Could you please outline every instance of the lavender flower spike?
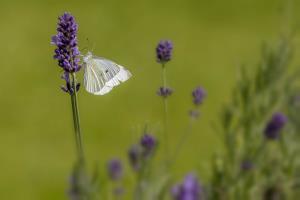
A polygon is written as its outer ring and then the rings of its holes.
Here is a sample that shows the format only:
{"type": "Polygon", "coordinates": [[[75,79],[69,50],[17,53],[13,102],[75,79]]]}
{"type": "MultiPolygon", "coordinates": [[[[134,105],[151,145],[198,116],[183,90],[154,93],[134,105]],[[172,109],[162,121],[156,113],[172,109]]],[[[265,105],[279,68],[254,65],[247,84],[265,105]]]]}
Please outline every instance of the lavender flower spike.
{"type": "Polygon", "coordinates": [[[265,137],[268,139],[274,140],[279,138],[280,134],[280,132],[283,128],[284,126],[287,122],[287,117],[283,114],[278,112],[278,113],[273,114],[272,118],[267,125],[264,132],[265,137]]]}
{"type": "Polygon", "coordinates": [[[161,41],[160,41],[156,48],[156,50],[157,62],[161,63],[165,63],[171,60],[172,53],[173,47],[173,45],[171,41],[167,40],[163,40],[161,41]]]}
{"type": "Polygon", "coordinates": [[[140,146],[135,144],[131,146],[128,152],[128,156],[130,164],[132,167],[134,171],[139,171],[141,167],[141,154],[142,150],[141,150],[140,146]]]}
{"type": "Polygon", "coordinates": [[[143,156],[147,157],[152,154],[153,151],[156,146],[156,140],[153,136],[149,134],[145,134],[141,139],[140,143],[143,148],[143,156]]]}
{"type": "Polygon", "coordinates": [[[201,198],[202,193],[202,189],[197,179],[193,174],[190,174],[186,176],[183,182],[183,183],[176,185],[172,188],[171,193],[174,200],[200,200],[201,198]]]}
{"type": "Polygon", "coordinates": [[[75,21],[74,17],[69,13],[64,13],[63,15],[58,18],[57,34],[56,35],[52,37],[52,42],[50,42],[58,47],[55,50],[55,52],[54,59],[58,60],[58,65],[64,69],[64,71],[68,72],[70,73],[79,71],[81,67],[79,64],[80,59],[79,58],[80,53],[78,49],[77,36],[78,25],[75,21]]]}
{"type": "Polygon", "coordinates": [[[173,92],[174,91],[170,88],[166,87],[160,87],[158,91],[157,90],[157,95],[161,96],[162,97],[166,98],[172,94],[173,92]]]}
{"type": "Polygon", "coordinates": [[[81,67],[79,64],[80,59],[79,58],[80,53],[78,49],[77,42],[77,34],[78,26],[75,21],[74,17],[70,13],[65,13],[58,18],[57,33],[52,39],[51,44],[56,45],[54,59],[58,60],[58,65],[64,69],[64,73],[62,78],[66,81],[66,85],[61,87],[62,90],[72,95],[74,93],[74,89],[79,90],[80,84],[77,82],[75,87],[74,83],[70,83],[69,73],[78,72],[81,67]]]}
{"type": "Polygon", "coordinates": [[[113,159],[108,162],[108,166],[107,167],[108,173],[111,179],[114,181],[118,180],[122,177],[123,173],[123,167],[121,161],[118,159],[113,159]]]}
{"type": "Polygon", "coordinates": [[[198,87],[194,89],[192,93],[193,99],[194,104],[197,106],[201,104],[206,96],[206,92],[202,87],[198,87]]]}

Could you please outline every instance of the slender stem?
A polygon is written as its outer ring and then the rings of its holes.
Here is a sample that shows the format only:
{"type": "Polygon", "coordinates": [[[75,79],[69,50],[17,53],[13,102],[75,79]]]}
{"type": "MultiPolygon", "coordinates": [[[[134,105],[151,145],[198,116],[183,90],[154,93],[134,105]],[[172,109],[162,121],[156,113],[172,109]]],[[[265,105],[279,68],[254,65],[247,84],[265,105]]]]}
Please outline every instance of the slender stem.
{"type": "Polygon", "coordinates": [[[141,172],[140,170],[137,175],[136,187],[135,189],[134,196],[134,200],[141,200],[142,198],[143,189],[142,185],[143,177],[143,168],[141,172]]]}
{"type": "Polygon", "coordinates": [[[75,130],[75,137],[77,149],[78,153],[79,161],[84,161],[84,154],[82,144],[82,140],[81,131],[79,114],[78,103],[76,86],[77,84],[76,77],[75,73],[71,73],[72,77],[72,81],[73,93],[71,96],[73,113],[73,117],[75,130]]]}
{"type": "Polygon", "coordinates": [[[74,95],[70,95],[71,99],[72,109],[73,120],[74,126],[75,139],[76,145],[76,149],[79,156],[80,152],[79,150],[80,148],[78,141],[79,141],[77,135],[77,123],[76,114],[75,110],[76,110],[74,106],[75,105],[74,102],[74,95]]]}
{"type": "Polygon", "coordinates": [[[170,165],[171,165],[175,163],[177,159],[181,149],[188,139],[192,134],[193,123],[195,119],[191,117],[190,116],[189,124],[187,128],[187,131],[181,135],[181,137],[179,141],[176,146],[174,153],[174,155],[172,157],[170,165]]]}
{"type": "MultiPolygon", "coordinates": [[[[165,97],[163,98],[164,104],[164,140],[165,158],[168,163],[169,153],[168,136],[168,104],[167,97],[165,97]]],[[[164,62],[162,65],[162,76],[163,88],[166,88],[167,86],[166,68],[164,62]]]]}

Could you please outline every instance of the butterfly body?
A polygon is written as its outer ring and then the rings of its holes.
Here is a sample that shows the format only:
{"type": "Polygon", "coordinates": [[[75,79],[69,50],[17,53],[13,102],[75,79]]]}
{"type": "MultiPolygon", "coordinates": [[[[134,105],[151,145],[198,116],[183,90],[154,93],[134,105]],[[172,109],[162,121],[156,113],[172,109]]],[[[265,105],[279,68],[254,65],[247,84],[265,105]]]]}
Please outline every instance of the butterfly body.
{"type": "Polygon", "coordinates": [[[84,71],[84,86],[87,92],[91,93],[95,95],[103,95],[111,91],[114,87],[127,80],[131,77],[131,73],[126,69],[123,66],[119,65],[112,61],[104,58],[94,56],[91,52],[88,52],[86,56],[83,57],[84,71]]]}

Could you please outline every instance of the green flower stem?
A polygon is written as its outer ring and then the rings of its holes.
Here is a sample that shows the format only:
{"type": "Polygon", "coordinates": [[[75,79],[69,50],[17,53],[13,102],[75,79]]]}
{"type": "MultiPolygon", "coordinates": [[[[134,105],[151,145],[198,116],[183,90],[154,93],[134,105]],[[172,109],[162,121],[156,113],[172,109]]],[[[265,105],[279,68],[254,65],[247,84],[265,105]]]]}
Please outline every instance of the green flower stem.
{"type": "Polygon", "coordinates": [[[76,86],[77,84],[76,77],[75,73],[71,73],[72,79],[72,86],[74,91],[72,95],[71,94],[72,109],[74,125],[75,133],[75,137],[76,145],[78,156],[79,161],[84,161],[84,154],[82,144],[82,140],[81,131],[79,114],[78,103],[76,86]]]}
{"type": "MultiPolygon", "coordinates": [[[[163,98],[164,110],[164,142],[165,158],[166,162],[168,162],[169,154],[168,134],[168,104],[167,97],[165,97],[163,98]]],[[[166,68],[164,62],[162,65],[162,77],[163,87],[166,88],[167,86],[166,68]]]]}
{"type": "Polygon", "coordinates": [[[190,116],[189,124],[187,128],[187,131],[181,135],[181,137],[179,141],[176,146],[174,153],[174,155],[172,157],[170,165],[172,164],[173,165],[176,161],[180,152],[180,150],[181,150],[183,146],[191,136],[193,131],[192,128],[193,130],[193,126],[195,119],[191,117],[190,116]]]}

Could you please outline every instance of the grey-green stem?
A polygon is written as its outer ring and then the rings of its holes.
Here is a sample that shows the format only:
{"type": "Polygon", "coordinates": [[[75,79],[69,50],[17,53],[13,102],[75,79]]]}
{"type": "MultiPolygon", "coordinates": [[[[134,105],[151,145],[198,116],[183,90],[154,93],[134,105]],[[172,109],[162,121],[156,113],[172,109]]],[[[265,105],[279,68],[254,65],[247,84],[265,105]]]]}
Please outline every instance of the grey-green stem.
{"type": "Polygon", "coordinates": [[[73,118],[75,133],[76,148],[77,150],[79,162],[84,161],[84,154],[82,144],[82,138],[81,131],[79,114],[78,103],[76,86],[77,84],[76,75],[75,73],[71,73],[72,78],[72,82],[73,92],[71,95],[72,108],[73,118]]]}
{"type": "MultiPolygon", "coordinates": [[[[168,136],[168,106],[167,97],[165,97],[163,98],[164,104],[164,140],[165,158],[166,162],[168,162],[169,157],[169,153],[168,136]]],[[[166,68],[164,63],[162,63],[162,77],[163,87],[164,89],[167,88],[167,81],[166,72],[166,68]]]]}

